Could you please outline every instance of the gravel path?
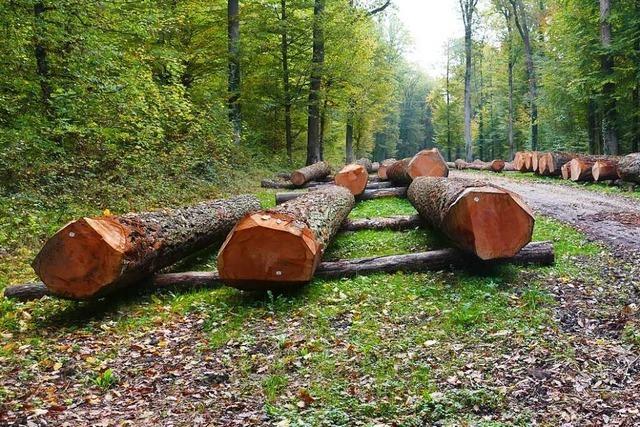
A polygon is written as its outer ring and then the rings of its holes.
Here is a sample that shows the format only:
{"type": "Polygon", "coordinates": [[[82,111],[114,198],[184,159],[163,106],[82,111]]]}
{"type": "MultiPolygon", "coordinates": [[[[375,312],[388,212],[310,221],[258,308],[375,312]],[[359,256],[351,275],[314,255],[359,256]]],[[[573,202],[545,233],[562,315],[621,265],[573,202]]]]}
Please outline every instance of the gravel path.
{"type": "Polygon", "coordinates": [[[452,171],[452,176],[472,177],[493,182],[521,195],[534,210],[542,214],[569,224],[585,233],[590,239],[601,242],[611,248],[616,255],[629,256],[638,256],[640,252],[640,200],[636,200],[622,196],[601,193],[568,186],[560,183],[556,184],[517,180],[502,176],[490,176],[486,174],[452,171]]]}

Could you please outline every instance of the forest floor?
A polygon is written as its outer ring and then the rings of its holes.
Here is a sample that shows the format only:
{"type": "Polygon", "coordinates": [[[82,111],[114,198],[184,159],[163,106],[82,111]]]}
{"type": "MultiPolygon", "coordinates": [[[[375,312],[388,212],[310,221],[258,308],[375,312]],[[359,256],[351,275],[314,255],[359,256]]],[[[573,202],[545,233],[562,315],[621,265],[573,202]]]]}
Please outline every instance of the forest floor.
{"type": "MultiPolygon", "coordinates": [[[[534,240],[553,240],[558,261],[551,267],[501,266],[487,270],[362,276],[353,279],[317,280],[295,292],[279,294],[244,293],[224,287],[166,293],[139,290],[94,303],[76,303],[51,299],[18,304],[0,298],[0,425],[278,425],[368,425],[375,426],[470,425],[496,426],[517,425],[640,425],[640,337],[638,265],[618,255],[620,245],[602,246],[587,237],[600,238],[581,221],[596,212],[562,220],[582,229],[583,233],[551,217],[576,198],[585,210],[590,203],[612,203],[604,207],[615,212],[633,211],[636,202],[616,196],[583,194],[559,184],[548,189],[562,197],[532,197],[547,184],[491,177],[519,192],[538,210],[534,240]]],[[[401,231],[364,231],[340,234],[326,252],[326,260],[413,252],[443,247],[447,242],[429,229],[401,231]]],[[[354,218],[386,216],[416,212],[405,199],[384,199],[359,203],[350,216],[354,218]]],[[[210,269],[216,267],[213,251],[181,269],[210,269]]],[[[259,193],[266,206],[273,203],[273,191],[259,193]]]]}

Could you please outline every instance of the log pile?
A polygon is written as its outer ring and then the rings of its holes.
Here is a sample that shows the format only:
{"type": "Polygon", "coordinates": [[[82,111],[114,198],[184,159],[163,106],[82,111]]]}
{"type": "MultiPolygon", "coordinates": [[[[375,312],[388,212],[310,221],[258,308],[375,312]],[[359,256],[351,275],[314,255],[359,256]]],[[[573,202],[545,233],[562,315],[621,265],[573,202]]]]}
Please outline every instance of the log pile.
{"type": "Polygon", "coordinates": [[[85,300],[102,296],[121,288],[133,285],[182,259],[223,239],[239,219],[249,212],[258,210],[261,206],[255,196],[239,196],[224,200],[216,200],[180,209],[92,218],[82,218],[66,225],[47,241],[33,262],[33,269],[54,295],[75,300],[85,300]]]}
{"type": "Polygon", "coordinates": [[[454,163],[456,169],[461,170],[467,169],[476,170],[486,170],[498,173],[502,172],[505,168],[506,164],[503,160],[497,159],[490,162],[484,162],[477,159],[470,163],[467,162],[461,159],[457,159],[454,163]]]}
{"type": "Polygon", "coordinates": [[[563,165],[569,162],[574,158],[578,156],[574,153],[556,152],[548,152],[542,154],[539,160],[538,169],[538,174],[545,176],[561,176],[561,169],[563,165]]]}
{"type": "Polygon", "coordinates": [[[602,159],[595,161],[592,167],[592,174],[594,181],[599,182],[609,180],[616,180],[620,178],[618,170],[620,158],[613,158],[602,159]]]}
{"type": "Polygon", "coordinates": [[[413,181],[408,190],[408,198],[423,219],[437,229],[442,231],[459,248],[474,254],[484,260],[512,257],[531,240],[534,223],[534,218],[530,209],[517,195],[497,186],[478,181],[458,178],[452,179],[422,177],[413,181]]]}

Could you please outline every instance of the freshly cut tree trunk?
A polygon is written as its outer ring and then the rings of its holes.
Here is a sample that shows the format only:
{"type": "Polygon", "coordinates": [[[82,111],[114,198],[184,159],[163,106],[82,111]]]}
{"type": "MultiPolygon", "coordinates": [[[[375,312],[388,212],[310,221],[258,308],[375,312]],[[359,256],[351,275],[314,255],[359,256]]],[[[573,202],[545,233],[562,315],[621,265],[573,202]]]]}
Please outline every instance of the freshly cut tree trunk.
{"type": "Polygon", "coordinates": [[[399,160],[393,163],[386,171],[388,180],[399,186],[405,186],[411,183],[412,179],[409,173],[409,168],[408,168],[411,158],[404,158],[406,159],[399,160]]]}
{"type": "Polygon", "coordinates": [[[531,168],[534,173],[538,173],[539,163],[539,161],[540,157],[544,155],[546,153],[540,152],[534,152],[532,153],[531,164],[531,168]]]}
{"type": "Polygon", "coordinates": [[[546,176],[557,176],[561,175],[561,167],[565,164],[569,162],[573,159],[577,157],[577,155],[573,153],[557,152],[549,152],[543,154],[539,161],[539,174],[546,176]]]}
{"type": "Polygon", "coordinates": [[[571,179],[571,162],[568,162],[561,166],[561,173],[562,179],[567,180],[571,179]]]}
{"type": "Polygon", "coordinates": [[[380,163],[378,162],[373,162],[372,165],[370,173],[377,173],[379,169],[380,165],[380,163]]]}
{"type": "MultiPolygon", "coordinates": [[[[406,193],[407,187],[390,187],[392,188],[367,189],[355,198],[358,200],[368,200],[389,197],[405,197],[406,193]]],[[[305,192],[286,192],[284,193],[276,193],[275,198],[276,205],[279,205],[309,193],[305,192]]],[[[322,186],[309,189],[313,192],[328,187],[326,186],[322,186]]]]}
{"type": "Polygon", "coordinates": [[[396,159],[387,159],[381,162],[377,173],[380,178],[384,180],[388,179],[387,176],[387,170],[391,165],[397,161],[396,159]]]}
{"type": "Polygon", "coordinates": [[[345,188],[337,186],[328,186],[305,194],[274,208],[248,215],[238,222],[221,247],[218,257],[218,266],[221,279],[226,283],[237,288],[251,290],[284,289],[305,283],[311,280],[324,250],[340,228],[355,204],[354,196],[345,188]]]}
{"type": "MultiPolygon", "coordinates": [[[[398,271],[419,272],[449,270],[453,268],[470,268],[474,269],[502,264],[506,262],[521,265],[553,265],[555,258],[552,242],[532,242],[526,246],[512,258],[487,262],[471,259],[468,254],[456,249],[445,249],[409,254],[335,261],[329,262],[321,262],[316,270],[314,277],[327,279],[349,277],[366,274],[387,273],[393,273],[398,271]]],[[[161,274],[154,276],[151,284],[151,288],[179,290],[197,287],[217,287],[221,285],[220,277],[217,271],[210,272],[192,272],[161,274]]],[[[21,301],[38,299],[52,294],[43,283],[31,283],[22,285],[15,285],[7,287],[4,292],[5,298],[21,301]]]]}
{"type": "Polygon", "coordinates": [[[449,237],[460,249],[473,253],[483,260],[512,257],[531,240],[534,223],[534,218],[532,212],[519,196],[500,187],[479,181],[458,178],[449,179],[421,177],[413,181],[408,190],[408,198],[422,218],[449,237]]]}
{"type": "Polygon", "coordinates": [[[505,167],[505,161],[500,159],[496,159],[488,163],[488,170],[490,170],[496,173],[499,173],[503,171],[505,167]]]}
{"type": "Polygon", "coordinates": [[[327,176],[331,173],[331,169],[328,163],[321,161],[297,170],[291,174],[291,182],[297,186],[301,186],[310,181],[314,180],[318,180],[327,176]]]}
{"type": "Polygon", "coordinates": [[[373,164],[370,159],[364,158],[360,158],[362,159],[359,159],[354,162],[355,164],[363,166],[367,172],[367,173],[371,173],[374,172],[373,169],[373,164]]]}
{"type": "Polygon", "coordinates": [[[532,152],[517,152],[514,161],[514,165],[517,171],[524,172],[531,171],[532,152]]]}
{"type": "Polygon", "coordinates": [[[619,173],[621,178],[625,181],[640,183],[640,153],[633,153],[623,157],[619,163],[619,173]]]}
{"type": "Polygon", "coordinates": [[[357,164],[351,164],[346,166],[335,175],[335,181],[336,185],[346,188],[355,196],[362,194],[367,186],[368,180],[368,173],[364,166],[357,164]]]}
{"type": "Polygon", "coordinates": [[[619,159],[617,158],[613,158],[609,159],[605,159],[597,160],[593,165],[592,170],[592,174],[595,181],[598,182],[606,180],[616,180],[620,178],[618,171],[619,159]]]}
{"type": "Polygon", "coordinates": [[[534,172],[533,165],[533,160],[534,156],[537,156],[537,152],[527,152],[524,157],[525,163],[525,167],[526,171],[530,172],[534,172]]]}
{"type": "Polygon", "coordinates": [[[379,230],[387,229],[397,231],[412,229],[421,226],[422,221],[419,215],[412,215],[410,216],[398,216],[375,218],[371,218],[352,220],[347,219],[342,225],[341,231],[379,230]]]}
{"type": "Polygon", "coordinates": [[[260,209],[260,203],[255,196],[241,196],[223,200],[216,200],[181,209],[107,217],[85,218],[69,223],[48,240],[33,262],[33,268],[42,281],[47,285],[53,294],[67,298],[80,300],[96,298],[118,289],[131,285],[176,262],[223,239],[239,219],[249,212],[260,209]]]}
{"type": "Polygon", "coordinates": [[[443,157],[437,148],[432,148],[434,149],[423,150],[417,153],[410,161],[408,165],[408,173],[411,178],[414,179],[420,176],[448,177],[449,169],[443,157]]]}

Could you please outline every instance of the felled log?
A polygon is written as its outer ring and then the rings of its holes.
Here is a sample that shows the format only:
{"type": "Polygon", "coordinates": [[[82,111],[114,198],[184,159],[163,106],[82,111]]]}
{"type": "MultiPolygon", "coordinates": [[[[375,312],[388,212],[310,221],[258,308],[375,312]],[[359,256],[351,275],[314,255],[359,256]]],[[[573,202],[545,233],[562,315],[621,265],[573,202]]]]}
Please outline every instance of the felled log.
{"type": "Polygon", "coordinates": [[[619,163],[619,158],[611,158],[609,159],[602,159],[595,161],[592,167],[592,176],[596,182],[600,182],[606,180],[617,180],[619,177],[618,169],[619,163]]]}
{"type": "Polygon", "coordinates": [[[640,183],[640,153],[633,153],[623,157],[620,161],[618,168],[621,179],[625,181],[640,183]]]}
{"type": "Polygon", "coordinates": [[[360,165],[364,167],[367,173],[372,173],[373,171],[373,164],[370,159],[364,158],[362,158],[357,160],[353,163],[360,165]]]}
{"type": "Polygon", "coordinates": [[[574,153],[556,152],[548,152],[543,154],[540,158],[538,167],[540,175],[547,176],[557,176],[561,175],[561,169],[563,165],[569,162],[574,158],[578,156],[574,153]]]}
{"type": "Polygon", "coordinates": [[[539,161],[542,156],[547,153],[541,152],[537,152],[537,151],[532,153],[531,164],[531,168],[534,173],[538,174],[539,172],[539,161]]]}
{"type": "Polygon", "coordinates": [[[386,159],[381,162],[377,173],[380,178],[384,180],[388,179],[387,176],[387,169],[398,160],[392,158],[390,159],[386,159]]]}
{"type": "Polygon", "coordinates": [[[505,167],[506,163],[504,160],[499,159],[495,159],[490,162],[488,162],[488,169],[492,171],[492,172],[499,173],[503,171],[505,167]]]}
{"type": "Polygon", "coordinates": [[[295,171],[291,174],[291,182],[297,186],[301,186],[310,181],[315,180],[326,177],[331,173],[331,169],[328,163],[324,162],[320,162],[304,167],[295,171]]]}
{"type": "Polygon", "coordinates": [[[239,219],[249,212],[260,209],[260,203],[256,197],[246,195],[223,200],[216,200],[181,209],[93,218],[82,218],[66,225],[47,241],[35,259],[32,265],[36,273],[54,294],[67,298],[81,300],[95,298],[133,284],[178,261],[223,239],[239,219]]]}
{"type": "Polygon", "coordinates": [[[447,161],[446,163],[450,170],[451,169],[455,169],[456,167],[455,162],[453,161],[447,161]]]}
{"type": "MultiPolygon", "coordinates": [[[[368,200],[389,197],[405,197],[406,193],[407,187],[392,187],[388,188],[367,189],[355,198],[358,200],[368,200]]],[[[284,192],[282,193],[276,193],[275,198],[276,206],[294,199],[309,193],[306,192],[284,192]]],[[[320,189],[325,188],[325,186],[310,189],[310,192],[320,189]]]]}
{"type": "Polygon", "coordinates": [[[423,219],[450,238],[455,245],[461,249],[473,253],[483,260],[512,257],[531,240],[534,223],[534,218],[532,212],[519,196],[500,187],[480,181],[459,178],[449,179],[422,177],[412,181],[407,194],[408,198],[423,219]]]}
{"type": "Polygon", "coordinates": [[[379,230],[387,229],[397,231],[407,230],[419,227],[422,221],[419,215],[405,216],[398,216],[375,218],[371,218],[350,220],[348,219],[342,224],[341,231],[379,230]]]}
{"type": "Polygon", "coordinates": [[[324,250],[335,235],[355,204],[354,196],[345,188],[337,186],[328,186],[302,194],[296,198],[274,208],[247,215],[237,223],[223,244],[217,257],[220,276],[225,283],[240,289],[269,289],[288,288],[305,283],[311,280],[324,250]]]}
{"type": "Polygon", "coordinates": [[[379,169],[380,165],[380,163],[378,162],[373,162],[372,164],[371,171],[369,172],[373,173],[377,173],[379,169]]]}
{"type": "MultiPolygon", "coordinates": [[[[523,265],[552,265],[555,260],[554,250],[551,242],[534,242],[527,245],[512,258],[499,260],[483,261],[471,258],[467,253],[451,248],[411,254],[344,260],[320,263],[316,270],[314,277],[328,279],[347,277],[353,277],[358,275],[382,273],[393,273],[398,271],[415,272],[438,271],[456,268],[470,268],[474,269],[508,263],[523,265]]],[[[222,285],[218,271],[209,272],[192,272],[161,274],[157,274],[150,283],[151,289],[168,289],[173,290],[188,289],[196,287],[216,287],[222,285]]],[[[47,296],[51,296],[50,292],[43,283],[33,283],[29,284],[8,286],[4,292],[5,298],[21,301],[35,300],[47,296]]]]}
{"type": "Polygon", "coordinates": [[[459,170],[462,170],[466,168],[467,167],[467,163],[465,160],[461,159],[456,159],[454,162],[455,168],[459,170]]]}
{"type": "Polygon", "coordinates": [[[367,186],[368,180],[368,173],[364,166],[359,164],[350,164],[341,169],[335,176],[335,181],[336,185],[346,188],[355,196],[362,194],[367,186]]]}
{"type": "Polygon", "coordinates": [[[571,177],[571,172],[570,165],[571,167],[571,162],[568,162],[561,166],[561,175],[562,179],[567,180],[569,180],[571,177]]]}
{"type": "Polygon", "coordinates": [[[527,172],[532,171],[532,160],[533,154],[530,152],[516,152],[514,159],[514,165],[517,171],[522,172],[527,172]]]}
{"type": "Polygon", "coordinates": [[[388,180],[399,186],[405,186],[411,183],[412,179],[409,173],[408,167],[411,160],[411,158],[404,158],[406,159],[399,160],[395,162],[390,166],[386,170],[388,180]]]}
{"type": "Polygon", "coordinates": [[[516,171],[516,169],[513,163],[514,162],[505,162],[504,169],[503,167],[503,172],[507,172],[507,171],[511,172],[516,171]]]}
{"type": "Polygon", "coordinates": [[[533,169],[534,162],[534,158],[537,158],[538,153],[536,152],[527,152],[524,158],[525,160],[525,165],[526,171],[530,172],[534,172],[534,167],[533,169]]]}
{"type": "Polygon", "coordinates": [[[407,165],[408,169],[407,172],[412,179],[422,176],[447,177],[449,173],[449,169],[443,157],[437,148],[435,148],[422,150],[413,156],[407,165]]]}

